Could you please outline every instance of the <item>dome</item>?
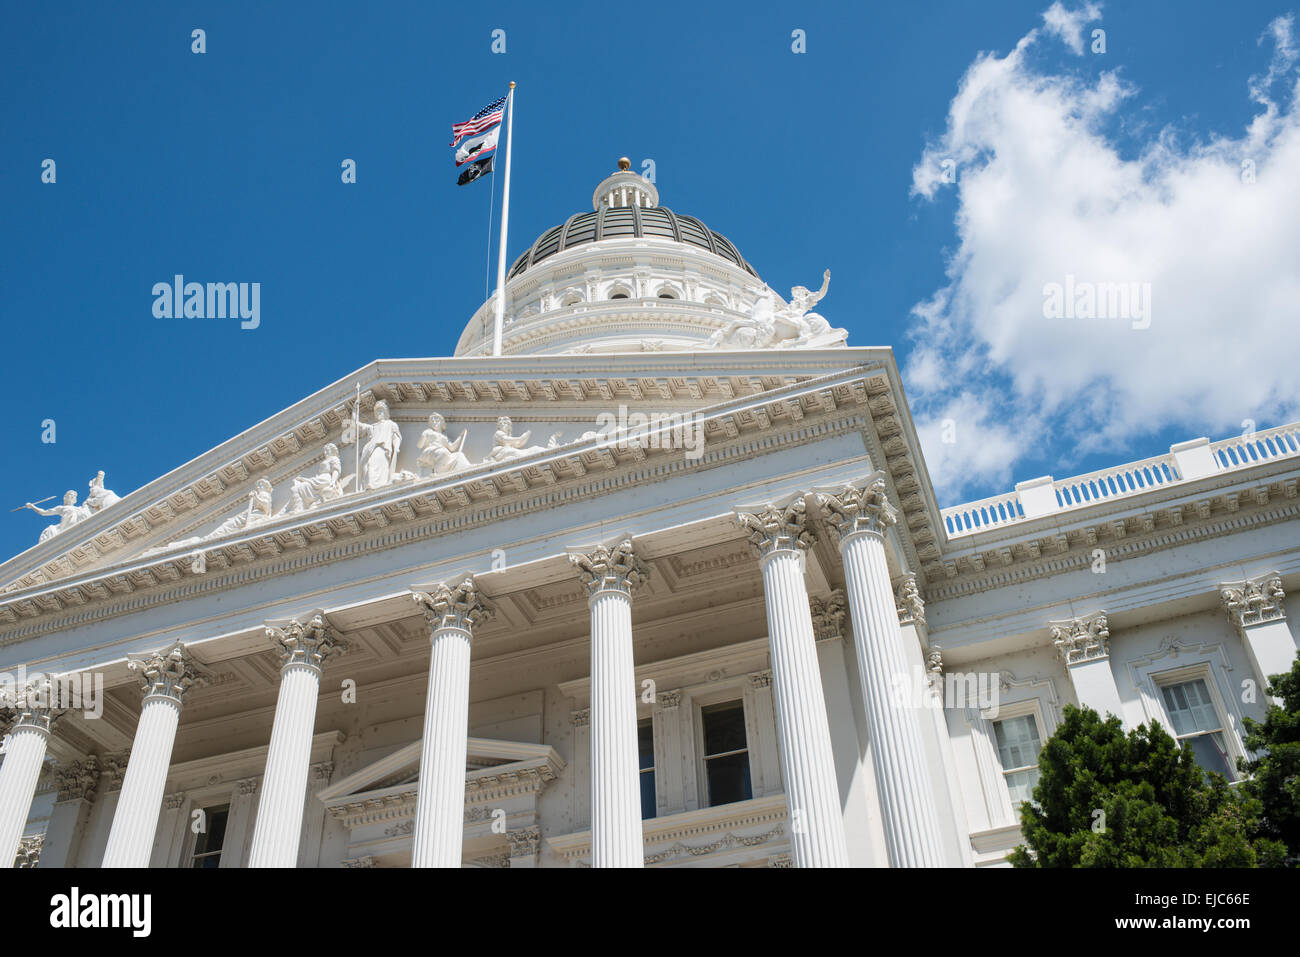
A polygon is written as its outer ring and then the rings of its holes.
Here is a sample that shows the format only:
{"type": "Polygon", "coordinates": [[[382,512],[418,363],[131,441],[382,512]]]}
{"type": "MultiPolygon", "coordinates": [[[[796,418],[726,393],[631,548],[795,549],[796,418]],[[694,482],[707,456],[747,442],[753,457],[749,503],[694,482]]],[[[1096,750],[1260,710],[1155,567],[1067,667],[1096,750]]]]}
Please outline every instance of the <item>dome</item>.
{"type": "Polygon", "coordinates": [[[615,205],[602,202],[594,211],[576,213],[563,223],[545,231],[514,263],[507,274],[510,279],[521,275],[532,266],[562,251],[606,239],[625,238],[655,238],[671,240],[691,245],[720,257],[757,278],[757,273],[742,256],[734,244],[696,218],[676,213],[663,206],[615,205]]]}

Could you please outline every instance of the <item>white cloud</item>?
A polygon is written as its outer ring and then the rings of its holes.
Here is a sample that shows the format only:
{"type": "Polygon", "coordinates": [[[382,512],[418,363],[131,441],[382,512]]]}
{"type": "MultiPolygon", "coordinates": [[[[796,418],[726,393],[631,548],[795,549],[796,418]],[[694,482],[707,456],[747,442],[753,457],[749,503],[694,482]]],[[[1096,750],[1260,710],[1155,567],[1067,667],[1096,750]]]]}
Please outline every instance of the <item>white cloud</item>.
{"type": "Polygon", "coordinates": [[[1088,3],[1075,10],[1067,10],[1060,1],[1056,0],[1042,16],[1047,33],[1056,35],[1077,55],[1083,55],[1083,29],[1085,25],[1100,18],[1101,14],[1100,4],[1088,3]]]}
{"type": "Polygon", "coordinates": [[[904,370],[936,488],[954,494],[974,486],[1005,486],[1011,461],[1051,448],[1069,475],[1071,460],[1100,449],[1119,456],[1131,442],[1172,427],[1189,437],[1234,433],[1248,417],[1264,427],[1298,417],[1300,396],[1300,121],[1293,18],[1278,18],[1260,39],[1273,50],[1271,61],[1242,94],[1261,107],[1237,136],[1183,145],[1171,129],[1158,132],[1137,155],[1120,150],[1109,132],[1139,92],[1112,70],[1094,79],[1040,73],[1027,64],[1027,48],[1055,36],[1080,53],[1083,25],[1100,14],[1092,5],[1070,13],[1056,3],[1044,15],[1046,30],[1029,32],[1007,56],[982,55],[971,65],[950,105],[946,132],[926,149],[913,170],[913,194],[926,199],[955,188],[957,245],[947,265],[948,284],[914,308],[913,349],[904,370]],[[1150,327],[1122,319],[1044,319],[1044,286],[1067,283],[1150,283],[1150,327]],[[936,422],[956,415],[960,438],[964,414],[976,442],[938,443],[936,422]]]}

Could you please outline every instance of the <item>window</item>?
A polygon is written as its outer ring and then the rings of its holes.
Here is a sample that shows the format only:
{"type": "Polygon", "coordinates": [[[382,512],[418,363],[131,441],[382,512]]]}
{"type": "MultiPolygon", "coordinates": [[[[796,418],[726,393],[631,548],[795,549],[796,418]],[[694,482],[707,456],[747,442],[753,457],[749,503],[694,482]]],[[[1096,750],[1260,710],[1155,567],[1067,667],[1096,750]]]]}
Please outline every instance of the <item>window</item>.
{"type": "Polygon", "coordinates": [[[1211,698],[1204,679],[1198,678],[1190,681],[1162,686],[1161,691],[1165,707],[1173,726],[1175,735],[1182,746],[1191,750],[1200,766],[1207,772],[1213,771],[1223,775],[1230,781],[1235,779],[1223,732],[1223,725],[1211,698]]]}
{"type": "Polygon", "coordinates": [[[623,292],[615,292],[610,298],[614,300],[624,300],[629,298],[627,294],[623,292]]]}
{"type": "Polygon", "coordinates": [[[650,819],[656,817],[655,761],[654,752],[653,729],[652,721],[648,719],[638,723],[639,768],[642,819],[650,819]]]}
{"type": "Polygon", "coordinates": [[[1037,759],[1041,744],[1035,714],[1026,714],[993,722],[1000,762],[1014,809],[1018,811],[1022,802],[1032,801],[1032,791],[1039,778],[1037,759]]]}
{"type": "Polygon", "coordinates": [[[704,743],[704,760],[707,800],[707,806],[716,806],[751,799],[752,793],[743,701],[735,701],[702,707],[701,712],[704,743]]]}
{"type": "Polygon", "coordinates": [[[196,835],[190,866],[194,868],[215,868],[219,867],[229,811],[229,805],[203,809],[205,818],[205,831],[196,835]]]}

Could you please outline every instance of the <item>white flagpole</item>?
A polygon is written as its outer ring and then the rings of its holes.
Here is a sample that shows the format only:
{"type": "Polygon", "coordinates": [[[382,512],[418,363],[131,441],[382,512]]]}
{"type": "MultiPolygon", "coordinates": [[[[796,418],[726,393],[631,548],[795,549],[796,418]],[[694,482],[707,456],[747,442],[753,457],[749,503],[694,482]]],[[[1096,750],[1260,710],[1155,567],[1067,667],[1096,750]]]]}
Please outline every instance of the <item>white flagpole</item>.
{"type": "Polygon", "coordinates": [[[513,100],[515,84],[512,80],[507,100],[505,166],[504,173],[502,219],[500,234],[493,345],[493,356],[501,356],[503,324],[507,241],[510,186],[513,109],[513,100]]]}

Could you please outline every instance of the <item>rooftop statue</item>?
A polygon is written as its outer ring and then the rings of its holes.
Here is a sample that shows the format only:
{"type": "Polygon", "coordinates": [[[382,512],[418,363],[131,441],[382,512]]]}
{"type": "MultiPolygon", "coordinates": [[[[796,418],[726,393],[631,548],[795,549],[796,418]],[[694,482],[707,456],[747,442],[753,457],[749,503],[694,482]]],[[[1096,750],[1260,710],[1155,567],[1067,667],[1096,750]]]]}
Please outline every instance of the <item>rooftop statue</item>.
{"type": "Polygon", "coordinates": [[[111,506],[120,500],[120,496],[111,490],[104,488],[105,471],[99,470],[95,478],[91,479],[89,483],[89,493],[84,504],[92,514],[97,513],[103,509],[111,506]]]}
{"type": "Polygon", "coordinates": [[[822,287],[816,293],[801,285],[793,287],[789,303],[784,303],[766,286],[758,296],[749,316],[734,320],[713,334],[708,343],[709,348],[759,349],[764,348],[799,348],[812,345],[828,345],[842,342],[848,337],[845,330],[832,328],[825,318],[809,310],[824,298],[829,288],[830,270],[825,270],[822,287]]]}
{"type": "Polygon", "coordinates": [[[31,503],[26,503],[24,507],[30,509],[43,516],[58,516],[59,520],[57,524],[48,526],[39,536],[38,543],[42,543],[65,530],[73,525],[90,517],[91,512],[86,505],[77,505],[77,492],[70,490],[65,493],[63,504],[46,509],[31,503]]]}

